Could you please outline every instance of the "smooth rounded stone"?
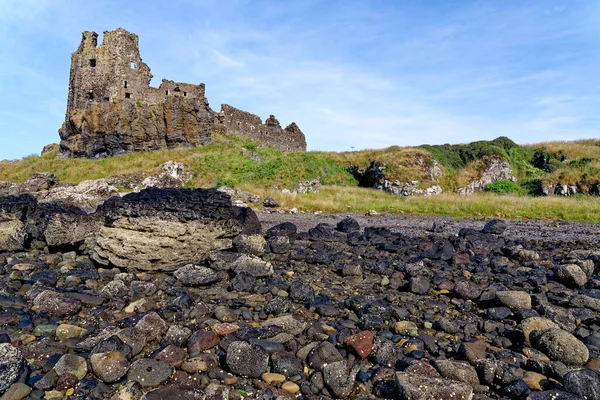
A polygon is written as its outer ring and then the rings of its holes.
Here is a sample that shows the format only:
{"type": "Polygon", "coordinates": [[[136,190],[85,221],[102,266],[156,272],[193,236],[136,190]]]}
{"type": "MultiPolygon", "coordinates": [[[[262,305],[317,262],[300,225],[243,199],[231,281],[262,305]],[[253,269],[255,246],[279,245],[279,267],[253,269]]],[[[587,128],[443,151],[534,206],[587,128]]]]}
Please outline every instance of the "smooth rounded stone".
{"type": "Polygon", "coordinates": [[[401,399],[414,400],[453,399],[451,400],[471,400],[473,397],[473,387],[461,382],[440,378],[424,376],[410,373],[400,372],[395,372],[394,379],[401,399]]]}
{"type": "MultiPolygon", "coordinates": [[[[0,400],[19,400],[23,399],[28,396],[32,392],[32,388],[21,382],[16,382],[10,386],[2,396],[0,396],[0,400]]],[[[0,388],[0,392],[2,391],[0,388]]]]}
{"type": "Polygon", "coordinates": [[[231,372],[237,375],[250,377],[251,378],[259,378],[263,373],[268,371],[269,357],[268,353],[260,346],[241,341],[234,341],[229,346],[227,350],[226,362],[231,372]]]}
{"type": "Polygon", "coordinates": [[[297,229],[296,225],[290,222],[283,222],[268,229],[265,233],[267,238],[278,236],[285,236],[289,238],[291,244],[294,242],[297,236],[297,229]]]}
{"type": "Polygon", "coordinates": [[[125,355],[121,352],[117,351],[112,351],[114,352],[92,354],[90,357],[90,364],[95,375],[101,380],[106,383],[111,383],[116,382],[126,375],[130,365],[125,355]]]}
{"type": "Polygon", "coordinates": [[[522,291],[496,291],[496,297],[501,304],[509,308],[514,311],[522,309],[532,309],[532,303],[531,296],[529,293],[522,291]]]}
{"type": "Polygon", "coordinates": [[[55,333],[56,337],[59,341],[63,341],[72,338],[80,337],[84,337],[88,334],[88,330],[84,328],[78,326],[67,324],[62,324],[57,327],[55,333]]]}
{"type": "Polygon", "coordinates": [[[459,356],[464,359],[470,362],[481,360],[486,358],[486,350],[487,346],[484,340],[479,339],[473,341],[467,342],[463,342],[459,345],[458,352],[459,356]]]}
{"type": "Polygon", "coordinates": [[[474,367],[464,362],[449,360],[437,360],[433,363],[442,377],[445,378],[466,383],[472,386],[476,386],[480,384],[476,369],[474,367]]]}
{"type": "Polygon", "coordinates": [[[501,321],[509,317],[513,314],[510,308],[506,307],[491,307],[486,310],[486,314],[493,320],[497,321],[501,321]]]}
{"type": "Polygon", "coordinates": [[[172,345],[168,345],[157,353],[152,358],[156,360],[168,362],[176,368],[179,368],[187,357],[188,357],[188,353],[183,349],[179,347],[172,345]]]}
{"type": "Polygon", "coordinates": [[[58,361],[53,368],[57,375],[70,374],[74,375],[80,380],[84,378],[88,371],[86,359],[82,357],[72,354],[64,354],[58,361]]]}
{"type": "Polygon", "coordinates": [[[338,398],[347,398],[352,393],[357,374],[360,369],[360,365],[356,364],[349,370],[348,360],[344,359],[343,360],[331,362],[323,366],[323,379],[326,385],[333,393],[338,398]]]}
{"type": "Polygon", "coordinates": [[[527,398],[527,400],[582,400],[582,398],[576,395],[563,391],[556,389],[549,390],[540,392],[532,392],[527,398]]]}
{"type": "Polygon", "coordinates": [[[273,266],[270,262],[262,260],[261,258],[255,256],[243,254],[230,264],[231,270],[238,274],[242,272],[246,272],[252,275],[256,278],[264,278],[273,275],[273,266]]]}
{"type": "Polygon", "coordinates": [[[267,196],[264,200],[263,203],[264,207],[271,208],[275,208],[279,207],[279,203],[271,196],[267,196]]]}
{"type": "Polygon", "coordinates": [[[457,282],[456,281],[453,291],[463,298],[472,300],[476,299],[480,296],[482,292],[482,288],[477,284],[473,283],[472,281],[461,280],[457,282]]]}
{"type": "Polygon", "coordinates": [[[113,280],[105,285],[100,291],[99,294],[105,298],[109,299],[118,299],[123,297],[128,296],[129,290],[127,286],[123,281],[119,280],[113,280]]]}
{"type": "Polygon", "coordinates": [[[584,271],[583,271],[579,265],[575,264],[562,264],[557,267],[555,271],[557,276],[561,281],[567,285],[575,286],[580,287],[584,286],[587,282],[588,278],[584,271]]]}
{"type": "Polygon", "coordinates": [[[290,381],[286,381],[281,385],[281,389],[290,393],[294,395],[298,393],[300,391],[300,387],[295,383],[290,381]]]}
{"type": "Polygon", "coordinates": [[[498,235],[502,234],[506,230],[508,226],[506,222],[502,220],[498,219],[493,219],[485,224],[482,230],[483,233],[490,234],[498,234],[498,235]]]}
{"type": "Polygon", "coordinates": [[[38,312],[43,313],[47,313],[53,316],[62,317],[70,316],[76,314],[80,311],[82,305],[80,300],[72,298],[60,293],[50,290],[46,290],[37,295],[33,302],[38,308],[38,312]]]}
{"type": "Polygon", "coordinates": [[[274,236],[268,238],[267,242],[270,249],[272,253],[277,254],[283,254],[287,252],[291,249],[290,239],[285,236],[274,236]]]}
{"type": "Polygon", "coordinates": [[[222,322],[228,322],[226,323],[235,322],[237,318],[237,317],[234,311],[231,310],[228,306],[224,305],[218,305],[215,309],[214,314],[216,319],[222,322]]]}
{"type": "Polygon", "coordinates": [[[141,319],[138,322],[135,326],[145,337],[147,342],[154,340],[161,340],[164,336],[168,328],[168,324],[155,312],[150,312],[141,319]]]}
{"type": "Polygon", "coordinates": [[[569,371],[563,378],[563,384],[566,390],[569,392],[577,395],[584,399],[600,399],[600,373],[597,372],[590,369],[578,369],[580,370],[569,371]]]}
{"type": "Polygon", "coordinates": [[[185,345],[187,341],[192,334],[192,331],[186,327],[182,327],[178,325],[171,325],[165,335],[165,341],[169,344],[173,344],[179,346],[185,345]]]}
{"type": "Polygon", "coordinates": [[[238,331],[240,327],[238,325],[229,323],[217,323],[211,326],[211,328],[217,335],[222,336],[230,335],[234,334],[238,331]]]}
{"type": "Polygon", "coordinates": [[[451,334],[455,334],[459,332],[460,330],[460,326],[456,323],[447,318],[440,318],[440,319],[434,322],[433,327],[434,329],[443,331],[444,332],[451,334]]]}
{"type": "Polygon", "coordinates": [[[353,335],[349,336],[344,339],[344,344],[352,348],[357,355],[362,359],[366,358],[371,354],[373,347],[374,334],[370,331],[363,331],[353,335]]]}
{"type": "Polygon", "coordinates": [[[153,387],[158,386],[170,379],[175,371],[174,367],[167,362],[144,358],[136,361],[130,366],[127,376],[127,379],[131,381],[137,381],[144,387],[153,387]]]}
{"type": "Polygon", "coordinates": [[[0,392],[2,392],[10,387],[14,383],[17,381],[22,372],[24,365],[24,359],[20,351],[9,343],[2,343],[0,346],[0,392]]]}
{"type": "Polygon", "coordinates": [[[46,335],[54,335],[58,326],[53,324],[44,324],[42,325],[38,325],[34,328],[33,333],[34,336],[38,337],[46,335]]]}
{"type": "Polygon", "coordinates": [[[314,296],[314,289],[310,285],[303,281],[298,280],[294,280],[290,285],[289,292],[290,298],[295,301],[301,302],[305,302],[311,300],[314,296]]]}
{"type": "Polygon", "coordinates": [[[136,356],[142,351],[146,344],[146,338],[140,330],[135,327],[123,328],[114,335],[119,337],[125,344],[131,346],[131,356],[136,356]]]}
{"type": "Polygon", "coordinates": [[[303,372],[303,365],[301,360],[297,358],[293,355],[288,353],[278,352],[279,353],[274,353],[271,357],[272,372],[278,373],[283,375],[287,377],[287,378],[302,374],[303,372]]]}
{"type": "Polygon", "coordinates": [[[342,356],[335,346],[331,343],[326,341],[327,342],[323,342],[311,350],[308,356],[308,363],[310,367],[319,371],[323,370],[324,365],[334,362],[342,360],[343,358],[342,356]]]}
{"type": "Polygon", "coordinates": [[[410,321],[397,321],[394,325],[394,330],[397,334],[405,336],[416,337],[419,335],[418,328],[416,324],[414,322],[410,321]]]}
{"type": "Polygon", "coordinates": [[[532,334],[537,335],[540,331],[544,331],[550,329],[556,328],[560,328],[558,324],[549,319],[541,317],[531,317],[523,320],[520,325],[527,344],[530,345],[532,344],[531,339],[532,334]]]}
{"type": "Polygon", "coordinates": [[[362,269],[360,264],[356,263],[351,263],[349,264],[345,264],[342,269],[342,276],[346,277],[349,276],[361,276],[362,274],[362,269]]]}
{"type": "Polygon", "coordinates": [[[431,283],[428,277],[421,275],[417,275],[419,276],[412,277],[409,282],[409,289],[412,293],[419,294],[424,294],[428,293],[431,287],[431,283]]]}
{"type": "Polygon", "coordinates": [[[236,275],[231,281],[230,286],[233,291],[240,292],[252,292],[256,284],[256,278],[252,274],[242,271],[236,275]]]}
{"type": "Polygon", "coordinates": [[[246,234],[239,234],[233,241],[233,246],[238,252],[260,256],[264,254],[266,250],[267,246],[267,242],[263,236],[259,234],[254,234],[250,235],[246,234]]]}
{"type": "Polygon", "coordinates": [[[568,332],[558,328],[553,328],[544,332],[535,340],[534,347],[546,354],[552,359],[570,365],[583,365],[589,360],[589,352],[584,343],[568,332]]]}
{"type": "Polygon", "coordinates": [[[285,332],[295,336],[299,335],[303,332],[307,325],[307,322],[298,319],[291,315],[285,315],[274,318],[272,318],[261,323],[261,327],[268,327],[275,326],[281,328],[285,332]]]}
{"type": "Polygon", "coordinates": [[[268,384],[277,383],[281,383],[285,381],[286,380],[286,376],[281,374],[276,373],[272,373],[266,372],[261,375],[261,379],[267,383],[268,384]]]}
{"type": "Polygon", "coordinates": [[[193,357],[209,349],[218,345],[220,341],[219,336],[212,331],[204,330],[199,330],[194,332],[187,342],[187,346],[189,355],[193,357]]]}
{"type": "Polygon", "coordinates": [[[173,274],[184,286],[203,286],[218,282],[222,279],[217,272],[210,268],[192,264],[188,264],[176,270],[173,274]]]}
{"type": "Polygon", "coordinates": [[[543,382],[549,379],[544,375],[536,372],[530,371],[526,371],[524,375],[523,380],[527,385],[530,390],[541,391],[543,390],[543,382]]]}
{"type": "Polygon", "coordinates": [[[207,353],[202,353],[197,356],[189,358],[182,363],[181,369],[192,374],[209,371],[207,370],[217,367],[219,364],[217,357],[213,354],[207,353]]]}

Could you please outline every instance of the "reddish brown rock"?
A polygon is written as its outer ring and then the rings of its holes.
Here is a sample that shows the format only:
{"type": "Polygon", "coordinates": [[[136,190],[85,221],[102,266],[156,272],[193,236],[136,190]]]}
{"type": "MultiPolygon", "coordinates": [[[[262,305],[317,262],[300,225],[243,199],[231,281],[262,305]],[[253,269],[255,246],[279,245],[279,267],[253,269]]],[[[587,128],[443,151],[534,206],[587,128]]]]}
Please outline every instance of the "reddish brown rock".
{"type": "Polygon", "coordinates": [[[202,330],[198,330],[189,338],[187,343],[188,351],[189,355],[193,357],[204,351],[209,349],[219,344],[220,340],[219,336],[212,331],[202,330]]]}
{"type": "Polygon", "coordinates": [[[363,331],[348,337],[344,341],[345,344],[349,346],[364,360],[372,352],[374,336],[373,332],[369,331],[363,331]]]}

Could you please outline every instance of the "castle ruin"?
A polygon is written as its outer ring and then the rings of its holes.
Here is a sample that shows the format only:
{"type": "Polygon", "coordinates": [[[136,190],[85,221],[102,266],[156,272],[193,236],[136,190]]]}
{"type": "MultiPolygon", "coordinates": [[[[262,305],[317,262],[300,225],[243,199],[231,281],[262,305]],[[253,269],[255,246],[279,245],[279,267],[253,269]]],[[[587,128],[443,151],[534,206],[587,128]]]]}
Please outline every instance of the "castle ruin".
{"type": "Polygon", "coordinates": [[[133,152],[183,147],[196,147],[208,144],[215,133],[234,134],[264,143],[285,152],[306,151],[305,136],[294,122],[283,130],[273,115],[263,124],[259,117],[224,104],[218,114],[211,109],[205,96],[205,84],[196,85],[163,79],[158,89],[150,86],[152,75],[149,67],[140,57],[138,36],[123,29],[104,32],[102,44],[97,46],[97,33],[86,31],[77,50],[72,54],[67,108],[65,121],[59,132],[61,138],[60,149],[62,157],[95,157],[133,152]]]}

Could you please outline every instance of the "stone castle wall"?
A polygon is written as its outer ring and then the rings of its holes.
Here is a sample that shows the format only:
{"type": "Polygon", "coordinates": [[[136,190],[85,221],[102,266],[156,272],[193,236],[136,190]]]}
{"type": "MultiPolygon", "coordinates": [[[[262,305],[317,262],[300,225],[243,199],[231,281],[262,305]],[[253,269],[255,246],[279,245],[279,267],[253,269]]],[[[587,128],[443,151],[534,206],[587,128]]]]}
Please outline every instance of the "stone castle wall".
{"type": "Polygon", "coordinates": [[[279,150],[286,152],[297,152],[306,151],[306,143],[305,136],[297,125],[293,123],[282,129],[278,120],[272,115],[266,120],[264,124],[259,116],[238,109],[227,104],[223,104],[220,113],[220,117],[227,134],[232,134],[269,144],[279,150]]]}
{"type": "Polygon", "coordinates": [[[259,117],[225,105],[220,115],[211,110],[205,95],[205,85],[184,83],[163,79],[158,89],[150,86],[152,75],[149,67],[140,57],[138,36],[123,29],[104,32],[102,44],[98,46],[97,33],[86,31],[78,48],[71,56],[71,62],[68,101],[65,122],[59,131],[61,137],[60,152],[63,157],[92,157],[183,146],[193,147],[210,144],[212,131],[222,131],[223,125],[228,132],[258,140],[284,151],[306,151],[305,137],[294,122],[284,130],[276,120],[263,124],[259,117]]]}

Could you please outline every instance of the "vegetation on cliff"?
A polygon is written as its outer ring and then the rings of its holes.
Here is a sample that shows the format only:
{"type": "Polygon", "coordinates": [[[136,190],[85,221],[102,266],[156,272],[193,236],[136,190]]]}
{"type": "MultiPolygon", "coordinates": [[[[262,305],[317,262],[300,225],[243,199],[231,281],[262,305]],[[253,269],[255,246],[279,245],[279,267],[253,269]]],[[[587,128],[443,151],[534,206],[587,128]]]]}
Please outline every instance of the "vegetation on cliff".
{"type": "Polygon", "coordinates": [[[282,205],[301,209],[330,211],[367,210],[447,214],[460,216],[471,215],[537,218],[562,218],[578,220],[600,221],[600,199],[596,196],[584,196],[600,186],[600,140],[585,140],[570,142],[551,142],[521,146],[506,137],[460,145],[425,145],[417,147],[392,146],[385,149],[335,153],[331,152],[284,153],[267,146],[233,136],[219,136],[211,145],[193,149],[180,149],[133,153],[120,156],[94,159],[58,159],[56,151],[0,164],[0,181],[24,182],[35,172],[52,172],[62,181],[77,183],[85,180],[134,174],[152,175],[158,173],[162,164],[170,160],[183,162],[194,176],[188,185],[194,187],[235,186],[263,195],[273,195],[282,205]],[[360,188],[355,171],[368,169],[374,165],[381,167],[381,179],[403,181],[419,181],[421,185],[438,184],[443,188],[445,195],[426,198],[402,198],[373,190],[360,188]],[[485,187],[488,193],[467,197],[453,193],[460,187],[477,177],[484,157],[499,157],[508,161],[518,181],[499,181],[485,187]],[[299,181],[317,178],[325,186],[320,193],[301,196],[282,194],[281,189],[293,189],[299,181]],[[542,194],[543,188],[567,185],[577,188],[577,195],[566,198],[533,198],[529,195],[542,194]],[[439,169],[441,177],[431,173],[434,167],[439,169]],[[498,193],[512,195],[497,197],[498,193]]]}

